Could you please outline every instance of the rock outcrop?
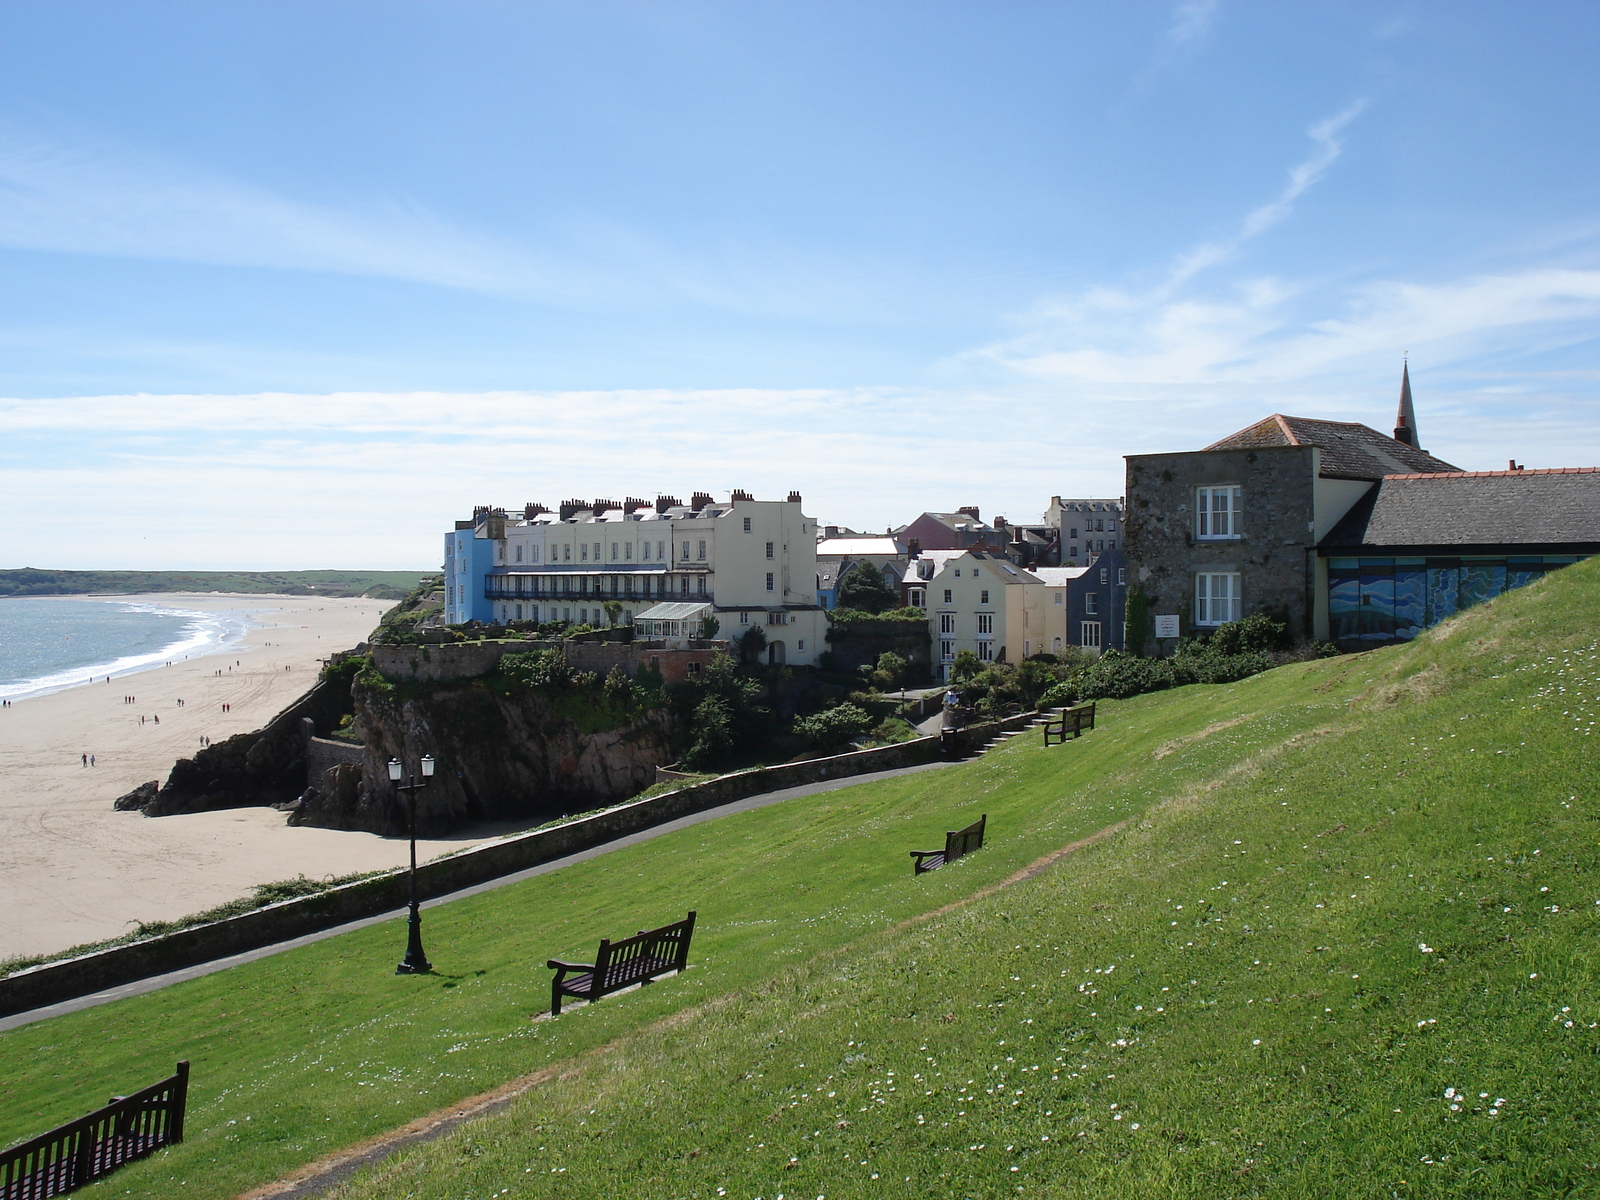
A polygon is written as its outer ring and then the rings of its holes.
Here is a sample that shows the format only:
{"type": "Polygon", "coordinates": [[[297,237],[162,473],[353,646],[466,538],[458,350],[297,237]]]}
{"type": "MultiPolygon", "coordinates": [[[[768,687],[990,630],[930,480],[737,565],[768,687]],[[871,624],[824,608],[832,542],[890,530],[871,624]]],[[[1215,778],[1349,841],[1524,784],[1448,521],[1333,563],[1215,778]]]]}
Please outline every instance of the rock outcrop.
{"type": "Polygon", "coordinates": [[[672,761],[670,716],[665,708],[631,709],[623,719],[595,719],[584,695],[554,694],[534,688],[495,688],[480,678],[432,683],[418,681],[398,688],[357,679],[352,693],[355,709],[353,732],[365,748],[362,766],[340,765],[313,782],[291,814],[290,823],[398,835],[407,830],[406,802],[389,781],[386,763],[394,757],[415,771],[422,755],[431,754],[438,766],[429,787],[417,792],[418,833],[434,837],[471,822],[550,819],[628,797],[654,782],[656,766],[672,761]]]}
{"type": "Polygon", "coordinates": [[[148,783],[116,801],[116,809],[135,809],[151,817],[229,808],[280,805],[293,801],[304,788],[306,755],[305,720],[318,730],[330,729],[350,708],[347,678],[335,681],[321,680],[299,699],[279,713],[260,730],[239,734],[201,749],[191,758],[178,759],[164,784],[152,792],[148,783]]]}

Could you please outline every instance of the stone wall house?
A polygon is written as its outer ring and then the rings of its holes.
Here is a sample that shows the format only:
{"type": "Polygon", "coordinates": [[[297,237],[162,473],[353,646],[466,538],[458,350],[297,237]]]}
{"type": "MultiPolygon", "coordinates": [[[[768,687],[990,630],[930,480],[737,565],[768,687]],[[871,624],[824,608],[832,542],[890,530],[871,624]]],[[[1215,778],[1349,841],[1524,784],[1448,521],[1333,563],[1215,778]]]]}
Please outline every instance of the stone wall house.
{"type": "Polygon", "coordinates": [[[1171,648],[1171,642],[1157,643],[1155,617],[1176,618],[1179,635],[1188,636],[1259,611],[1285,622],[1295,640],[1327,639],[1327,565],[1317,552],[1318,544],[1360,499],[1388,475],[1459,471],[1417,447],[1408,373],[1403,378],[1397,437],[1388,437],[1362,424],[1272,415],[1199,451],[1126,456],[1125,552],[1139,612],[1153,618],[1129,634],[1146,654],[1171,648]]]}

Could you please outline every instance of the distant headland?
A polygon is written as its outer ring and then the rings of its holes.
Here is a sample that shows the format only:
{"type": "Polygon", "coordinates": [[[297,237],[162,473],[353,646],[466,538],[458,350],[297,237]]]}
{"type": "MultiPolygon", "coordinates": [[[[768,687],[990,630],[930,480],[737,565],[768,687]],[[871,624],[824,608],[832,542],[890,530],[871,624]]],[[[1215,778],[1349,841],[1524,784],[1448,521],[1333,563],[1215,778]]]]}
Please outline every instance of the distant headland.
{"type": "Polygon", "coordinates": [[[84,571],[23,568],[0,571],[0,598],[55,595],[176,593],[181,592],[218,592],[256,594],[317,595],[382,599],[402,599],[430,572],[414,571],[354,571],[320,570],[279,572],[143,571],[84,571]]]}

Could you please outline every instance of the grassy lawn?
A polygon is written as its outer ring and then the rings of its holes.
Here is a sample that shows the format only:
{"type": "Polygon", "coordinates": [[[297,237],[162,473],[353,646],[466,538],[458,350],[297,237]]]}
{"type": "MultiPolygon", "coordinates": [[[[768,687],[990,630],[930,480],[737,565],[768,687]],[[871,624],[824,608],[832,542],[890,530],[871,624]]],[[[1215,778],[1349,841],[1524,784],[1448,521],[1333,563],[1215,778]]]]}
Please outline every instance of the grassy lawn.
{"type": "Polygon", "coordinates": [[[720,820],[429,913],[424,932],[437,977],[393,977],[404,934],[395,922],[151,994],[0,1035],[0,1140],[15,1140],[194,1061],[189,1142],[102,1185],[121,1196],[229,1196],[320,1155],[536,1068],[573,1058],[572,1070],[496,1116],[358,1175],[341,1194],[366,1197],[615,1196],[1204,1196],[1579,1195],[1600,1192],[1595,934],[1599,923],[1594,784],[1600,740],[1600,560],[1478,609],[1409,647],[1288,667],[1234,685],[1192,688],[1101,706],[1101,729],[1058,748],[1023,737],[971,764],[840,790],[720,820]],[[700,910],[692,969],[681,977],[537,1024],[527,1018],[548,1002],[547,957],[587,957],[597,939],[673,919],[700,910]],[[907,855],[982,812],[989,813],[989,846],[959,864],[913,880],[907,855]],[[1128,817],[1125,828],[1026,879],[939,913],[1056,849],[1128,817]]]}

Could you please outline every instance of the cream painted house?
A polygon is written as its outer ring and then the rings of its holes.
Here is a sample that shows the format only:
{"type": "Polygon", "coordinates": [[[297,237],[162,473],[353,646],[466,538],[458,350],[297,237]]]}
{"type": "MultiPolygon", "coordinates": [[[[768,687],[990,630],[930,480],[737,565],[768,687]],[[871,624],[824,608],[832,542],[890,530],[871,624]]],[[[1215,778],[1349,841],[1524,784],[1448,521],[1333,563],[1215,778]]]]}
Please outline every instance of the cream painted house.
{"type": "Polygon", "coordinates": [[[769,662],[811,665],[825,649],[826,621],[816,598],[816,522],[803,514],[798,492],[781,501],[758,501],[738,490],[724,503],[698,492],[687,506],[671,496],[653,502],[567,501],[555,513],[533,503],[511,516],[502,509],[480,509],[467,530],[452,536],[488,542],[490,548],[480,576],[463,553],[447,544],[447,568],[453,552],[465,569],[454,572],[458,605],[447,605],[447,621],[468,619],[486,608],[490,621],[565,621],[602,626],[608,624],[607,605],[617,605],[621,623],[629,623],[658,604],[706,604],[719,624],[718,637],[737,639],[754,626],[764,629],[769,662]]]}
{"type": "Polygon", "coordinates": [[[1018,662],[1041,653],[1060,653],[1067,645],[1067,588],[1070,569],[1056,568],[1037,573],[1018,567],[1006,559],[983,551],[971,551],[949,557],[926,584],[925,597],[933,643],[933,659],[941,680],[948,679],[949,667],[961,650],[973,651],[982,662],[1018,662]]]}

